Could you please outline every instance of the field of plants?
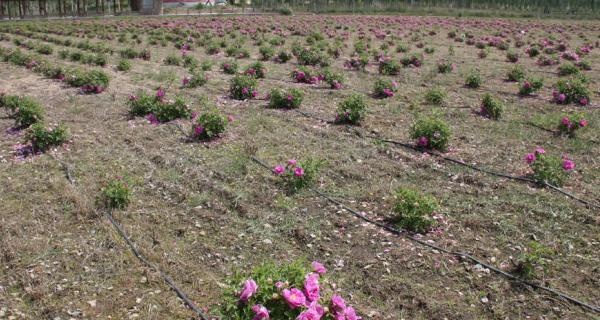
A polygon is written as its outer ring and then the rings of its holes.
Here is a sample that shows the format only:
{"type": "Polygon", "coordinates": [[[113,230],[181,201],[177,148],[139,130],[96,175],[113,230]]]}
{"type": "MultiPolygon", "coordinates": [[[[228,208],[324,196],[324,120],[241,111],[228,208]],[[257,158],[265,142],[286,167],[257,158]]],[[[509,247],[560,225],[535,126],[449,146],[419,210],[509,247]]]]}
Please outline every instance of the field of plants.
{"type": "Polygon", "coordinates": [[[594,319],[600,313],[600,104],[600,22],[443,18],[439,17],[314,15],[296,16],[258,16],[153,18],[147,17],[41,22],[1,22],[0,28],[0,319],[298,319],[302,320],[407,319],[594,319]]]}

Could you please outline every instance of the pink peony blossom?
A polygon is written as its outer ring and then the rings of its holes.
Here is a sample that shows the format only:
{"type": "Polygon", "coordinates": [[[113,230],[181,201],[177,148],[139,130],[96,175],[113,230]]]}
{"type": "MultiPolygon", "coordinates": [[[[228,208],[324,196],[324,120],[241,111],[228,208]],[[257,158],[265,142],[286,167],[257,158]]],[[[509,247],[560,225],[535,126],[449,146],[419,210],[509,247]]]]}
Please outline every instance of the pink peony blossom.
{"type": "Polygon", "coordinates": [[[287,289],[282,290],[282,295],[288,305],[291,309],[294,309],[305,305],[306,301],[306,298],[303,292],[296,288],[292,288],[291,290],[287,289]]]}
{"type": "Polygon", "coordinates": [[[583,119],[579,121],[580,128],[581,127],[586,127],[588,124],[587,120],[583,119]]]}
{"type": "Polygon", "coordinates": [[[533,163],[536,159],[536,158],[535,154],[531,153],[530,153],[526,155],[525,159],[528,164],[529,164],[533,163]]]}
{"type": "Polygon", "coordinates": [[[572,160],[566,159],[563,162],[563,169],[569,171],[575,168],[575,164],[572,160]]]}
{"type": "Polygon", "coordinates": [[[545,154],[545,150],[542,148],[536,148],[535,150],[535,154],[537,155],[541,154],[545,154]]]}
{"type": "Polygon", "coordinates": [[[566,95],[562,93],[560,93],[557,97],[557,101],[560,103],[564,103],[566,100],[566,95]]]}
{"type": "Polygon", "coordinates": [[[244,285],[240,294],[240,301],[244,303],[247,303],[251,296],[255,294],[257,291],[258,287],[256,283],[253,279],[249,279],[244,282],[244,285]]]}
{"type": "Polygon", "coordinates": [[[417,145],[420,147],[426,147],[428,146],[429,142],[428,138],[426,136],[422,136],[417,139],[417,145]]]}
{"type": "Polygon", "coordinates": [[[303,168],[299,167],[298,167],[294,169],[294,174],[296,177],[300,177],[304,176],[304,172],[305,173],[303,168]]]}
{"type": "Polygon", "coordinates": [[[324,313],[324,311],[323,307],[319,305],[316,301],[315,301],[310,304],[309,308],[300,314],[296,319],[297,320],[320,320],[324,313]]]}
{"type": "Polygon", "coordinates": [[[583,97],[585,98],[581,98],[579,101],[579,104],[584,105],[584,106],[588,104],[588,102],[589,102],[587,98],[583,97]]]}
{"type": "Polygon", "coordinates": [[[358,316],[357,315],[354,309],[354,308],[349,306],[349,307],[346,308],[344,314],[346,318],[346,320],[359,320],[362,319],[358,316]]]}
{"type": "Polygon", "coordinates": [[[257,304],[252,307],[252,311],[256,314],[255,315],[252,320],[266,320],[270,319],[269,316],[269,312],[266,307],[262,306],[264,305],[257,304]]]}
{"type": "Polygon", "coordinates": [[[341,313],[343,314],[346,308],[346,305],[344,300],[341,296],[337,295],[333,295],[331,299],[331,307],[333,312],[336,313],[341,313]]]}
{"type": "Polygon", "coordinates": [[[277,175],[282,174],[284,171],[285,170],[283,166],[279,165],[277,165],[273,170],[273,172],[277,175]]]}
{"type": "Polygon", "coordinates": [[[195,136],[200,136],[204,131],[203,127],[201,126],[197,126],[194,128],[194,132],[195,136]]]}
{"type": "Polygon", "coordinates": [[[319,276],[317,273],[311,273],[306,276],[306,278],[304,284],[304,292],[309,301],[317,301],[321,298],[320,297],[319,276]]]}
{"type": "Polygon", "coordinates": [[[314,272],[316,272],[319,274],[324,274],[328,271],[327,270],[324,266],[324,265],[317,261],[313,261],[311,264],[312,267],[314,272]]]}
{"type": "Polygon", "coordinates": [[[568,117],[563,117],[561,121],[561,124],[565,126],[569,127],[571,123],[568,117]]]}
{"type": "Polygon", "coordinates": [[[292,167],[297,165],[297,160],[293,159],[289,159],[291,160],[288,160],[287,164],[290,166],[292,166],[292,167]]]}

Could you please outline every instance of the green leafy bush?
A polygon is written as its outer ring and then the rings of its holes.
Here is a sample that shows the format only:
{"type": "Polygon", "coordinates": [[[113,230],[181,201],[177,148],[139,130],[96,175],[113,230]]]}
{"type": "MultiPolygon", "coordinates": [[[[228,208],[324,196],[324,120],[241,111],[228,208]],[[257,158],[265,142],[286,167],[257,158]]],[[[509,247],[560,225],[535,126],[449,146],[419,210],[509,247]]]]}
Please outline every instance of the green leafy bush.
{"type": "Polygon", "coordinates": [[[182,64],[182,58],[176,55],[168,55],[164,60],[165,65],[167,65],[178,66],[182,64]]]}
{"type": "Polygon", "coordinates": [[[259,52],[261,56],[261,60],[266,61],[270,60],[275,54],[275,50],[273,47],[269,46],[262,46],[259,48],[259,52]]]}
{"type": "Polygon", "coordinates": [[[300,65],[310,65],[314,66],[318,65],[323,66],[328,66],[329,62],[327,55],[323,52],[317,48],[313,47],[307,47],[309,48],[304,48],[300,50],[296,57],[300,65]]]}
{"type": "Polygon", "coordinates": [[[263,63],[259,61],[257,61],[248,66],[244,72],[244,74],[257,78],[264,78],[266,74],[267,70],[263,63]]]}
{"type": "Polygon", "coordinates": [[[518,82],[522,81],[525,77],[525,71],[523,66],[521,65],[516,65],[510,69],[507,74],[507,79],[510,81],[518,82]]]}
{"type": "Polygon", "coordinates": [[[227,118],[220,114],[216,108],[208,112],[202,114],[196,118],[192,127],[192,138],[200,140],[209,140],[214,138],[218,136],[224,132],[226,128],[228,122],[227,118]]]}
{"type": "Polygon", "coordinates": [[[255,78],[244,75],[236,75],[230,82],[230,93],[232,97],[237,100],[242,100],[256,97],[257,93],[256,89],[258,84],[257,80],[255,78]]]}
{"type": "Polygon", "coordinates": [[[504,107],[502,103],[498,99],[494,98],[490,93],[486,93],[482,100],[480,111],[481,114],[491,119],[497,120],[500,119],[503,112],[504,107]]]}
{"type": "Polygon", "coordinates": [[[292,88],[286,91],[278,88],[274,88],[270,91],[269,98],[269,107],[274,108],[292,109],[299,108],[303,99],[304,95],[303,91],[296,88],[292,88]]]}
{"type": "Polygon", "coordinates": [[[418,233],[425,233],[433,227],[436,223],[436,221],[432,215],[438,208],[437,202],[433,197],[419,193],[420,192],[407,188],[400,188],[395,192],[394,197],[395,197],[394,212],[396,214],[393,218],[393,222],[402,229],[406,229],[418,233]]]}
{"type": "Polygon", "coordinates": [[[119,176],[118,178],[112,179],[101,189],[101,194],[100,201],[106,208],[111,209],[123,209],[127,207],[130,203],[132,199],[132,192],[127,181],[119,176]]]}
{"type": "Polygon", "coordinates": [[[34,151],[39,152],[45,151],[51,147],[60,145],[64,143],[68,140],[68,132],[65,126],[61,125],[55,126],[57,127],[47,128],[42,122],[38,122],[31,125],[26,135],[26,139],[31,142],[34,151]]]}
{"type": "Polygon", "coordinates": [[[558,126],[558,130],[563,134],[567,135],[571,137],[576,137],[576,132],[583,128],[588,126],[588,122],[582,114],[577,113],[570,115],[564,115],[561,120],[558,126]]]}
{"type": "Polygon", "coordinates": [[[117,70],[124,72],[129,71],[131,68],[132,67],[130,61],[125,59],[123,59],[119,61],[117,65],[117,70]]]}
{"type": "Polygon", "coordinates": [[[574,64],[570,62],[569,62],[561,64],[558,68],[558,72],[560,76],[565,76],[576,75],[580,73],[580,71],[578,67],[574,64]]]}
{"type": "Polygon", "coordinates": [[[398,89],[398,85],[396,81],[388,79],[381,78],[377,78],[375,82],[373,92],[375,97],[384,98],[393,97],[395,93],[398,89]]]}
{"type": "Polygon", "coordinates": [[[542,89],[543,85],[543,78],[539,77],[530,77],[525,80],[522,81],[519,85],[519,95],[520,95],[524,96],[533,94],[542,89]]]}
{"type": "Polygon", "coordinates": [[[331,89],[340,89],[344,83],[344,78],[343,74],[338,72],[334,72],[327,68],[322,70],[322,75],[324,83],[325,82],[329,85],[331,89]]]}
{"type": "Polygon", "coordinates": [[[352,124],[357,125],[362,121],[365,116],[367,109],[367,105],[365,99],[363,95],[356,93],[354,93],[344,100],[338,104],[337,112],[335,120],[336,123],[348,123],[352,124]]]}
{"type": "Polygon", "coordinates": [[[514,267],[513,272],[525,279],[534,279],[539,275],[538,270],[540,270],[546,274],[548,265],[547,260],[554,255],[554,250],[546,247],[536,242],[531,242],[525,250],[519,257],[514,267]]]}
{"type": "Polygon", "coordinates": [[[425,101],[429,104],[436,105],[440,106],[443,105],[446,98],[447,97],[447,93],[440,88],[431,88],[426,91],[425,96],[425,101]]]}
{"type": "Polygon", "coordinates": [[[178,96],[171,101],[163,101],[155,105],[153,112],[157,120],[161,122],[168,122],[177,119],[187,119],[191,118],[192,111],[189,104],[184,97],[178,96]]]}
{"type": "Polygon", "coordinates": [[[390,58],[383,58],[379,63],[379,65],[378,70],[380,74],[385,75],[397,75],[399,74],[401,69],[401,65],[396,61],[390,58]]]}
{"type": "Polygon", "coordinates": [[[589,104],[590,100],[590,91],[587,86],[586,80],[584,78],[578,77],[580,78],[562,79],[556,83],[555,88],[553,95],[556,102],[566,104],[575,102],[581,105],[585,105],[589,104]]]}
{"type": "Polygon", "coordinates": [[[235,61],[226,61],[228,62],[224,62],[221,64],[221,68],[224,73],[232,75],[237,73],[239,67],[237,62],[235,61]]]}
{"type": "Polygon", "coordinates": [[[450,128],[443,120],[436,117],[426,117],[417,120],[410,129],[410,135],[412,139],[416,139],[418,146],[422,148],[434,149],[442,151],[446,151],[451,134],[450,128]]]}
{"type": "MultiPolygon", "coordinates": [[[[13,116],[15,120],[17,126],[21,128],[25,128],[36,123],[44,121],[44,110],[42,106],[36,101],[28,97],[18,98],[18,104],[16,107],[15,112],[13,116]]],[[[12,109],[12,105],[10,108],[12,109]]]]}
{"type": "Polygon", "coordinates": [[[542,152],[537,151],[527,155],[526,159],[533,171],[531,177],[539,184],[543,186],[547,183],[559,187],[563,185],[568,176],[569,172],[573,167],[564,167],[567,162],[572,163],[572,161],[554,156],[545,154],[542,149],[542,152]]]}
{"type": "Polygon", "coordinates": [[[481,75],[479,71],[475,69],[474,69],[470,71],[465,80],[465,86],[471,88],[476,89],[480,87],[482,83],[482,79],[481,75]]]}
{"type": "Polygon", "coordinates": [[[202,71],[195,71],[191,76],[187,77],[184,78],[182,82],[183,87],[190,88],[194,88],[204,86],[208,81],[208,76],[202,71]]]}
{"type": "Polygon", "coordinates": [[[298,163],[296,160],[289,160],[286,166],[276,166],[274,170],[275,173],[282,176],[284,185],[288,193],[294,193],[313,185],[317,178],[321,168],[323,161],[311,158],[298,163]]]}

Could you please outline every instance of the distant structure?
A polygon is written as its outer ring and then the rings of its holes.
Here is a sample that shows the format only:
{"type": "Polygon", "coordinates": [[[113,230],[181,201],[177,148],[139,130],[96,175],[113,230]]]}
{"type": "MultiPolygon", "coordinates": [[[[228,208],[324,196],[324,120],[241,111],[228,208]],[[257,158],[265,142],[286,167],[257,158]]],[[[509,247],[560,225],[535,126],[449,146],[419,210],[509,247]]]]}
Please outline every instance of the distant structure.
{"type": "MultiPolygon", "coordinates": [[[[131,7],[132,11],[136,11],[141,14],[148,15],[158,15],[162,14],[163,0],[130,0],[131,7]]],[[[186,0],[179,0],[184,1],[186,0]]]]}

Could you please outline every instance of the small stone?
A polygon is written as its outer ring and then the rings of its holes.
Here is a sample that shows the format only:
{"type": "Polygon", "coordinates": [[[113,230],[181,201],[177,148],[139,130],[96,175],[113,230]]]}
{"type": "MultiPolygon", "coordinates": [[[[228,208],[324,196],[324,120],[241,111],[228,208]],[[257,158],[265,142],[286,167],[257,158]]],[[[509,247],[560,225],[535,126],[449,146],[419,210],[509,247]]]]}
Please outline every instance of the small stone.
{"type": "Polygon", "coordinates": [[[482,297],[481,300],[481,302],[485,304],[489,302],[488,298],[486,297],[482,297]]]}
{"type": "Polygon", "coordinates": [[[97,304],[97,301],[96,300],[92,300],[87,302],[92,308],[95,308],[97,304]]]}

